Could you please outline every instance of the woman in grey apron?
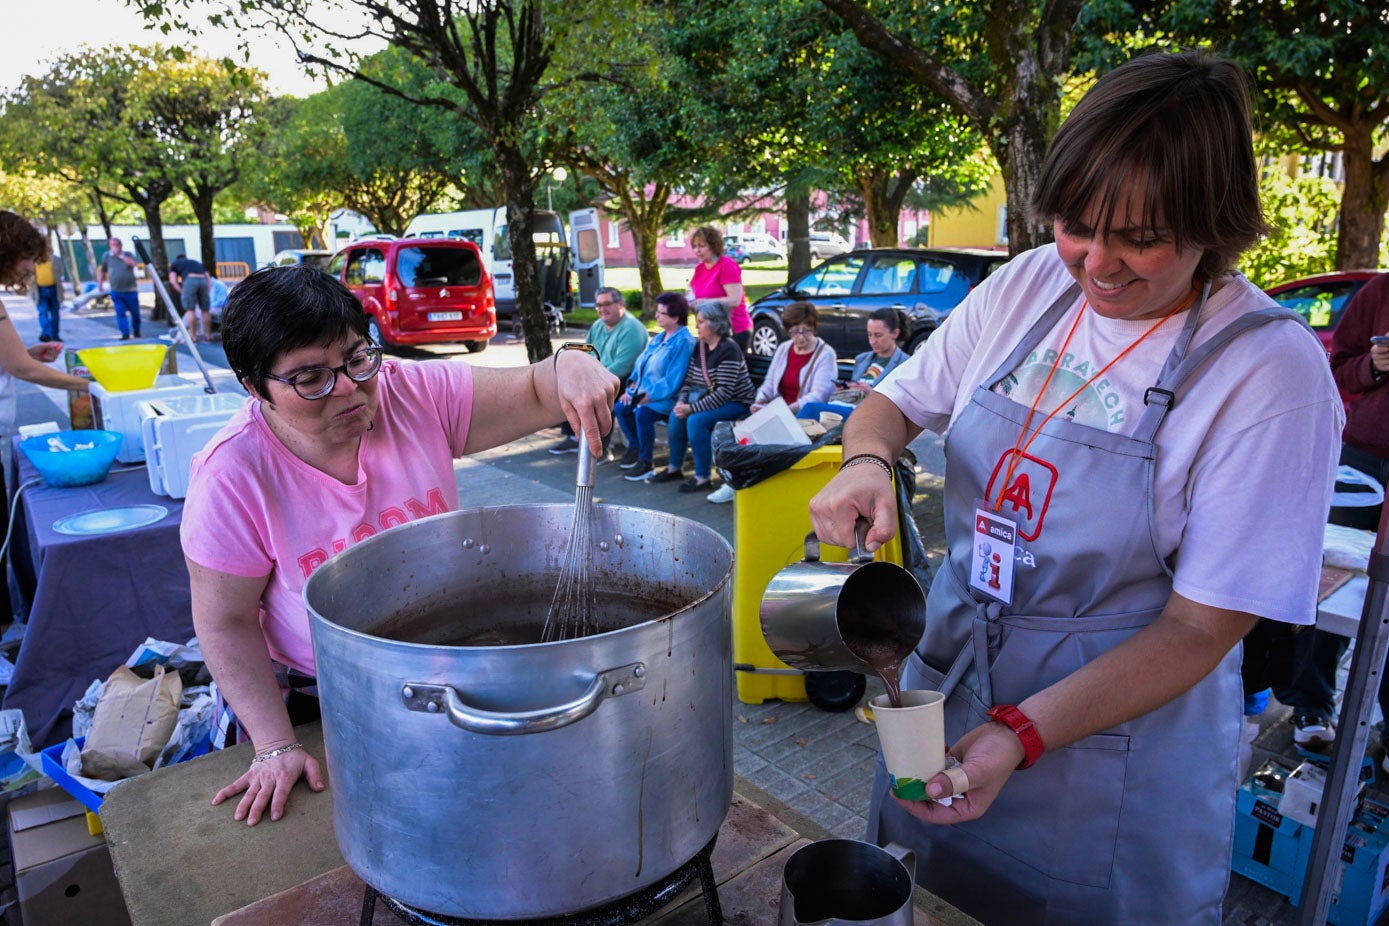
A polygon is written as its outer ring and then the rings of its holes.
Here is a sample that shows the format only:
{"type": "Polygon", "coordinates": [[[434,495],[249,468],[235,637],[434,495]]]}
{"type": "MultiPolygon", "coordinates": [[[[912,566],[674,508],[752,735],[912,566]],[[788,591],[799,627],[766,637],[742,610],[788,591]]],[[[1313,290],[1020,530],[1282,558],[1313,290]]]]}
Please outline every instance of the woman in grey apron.
{"type": "MultiPolygon", "coordinates": [[[[1259,615],[1229,605],[1242,598],[1223,589],[1196,598],[1173,591],[1183,536],[1157,517],[1172,508],[1156,472],[1206,435],[1243,434],[1240,409],[1222,407],[1221,365],[1248,343],[1290,345],[1289,363],[1312,388],[1307,405],[1317,426],[1304,439],[1328,446],[1288,452],[1307,467],[1287,478],[1303,493],[1329,491],[1340,406],[1310,332],[1302,344],[1294,316],[1275,308],[1227,267],[1262,231],[1244,82],[1231,64],[1195,53],[1139,58],[1100,79],[1058,133],[1039,180],[1036,212],[1056,223],[1057,244],[1016,258],[969,298],[992,315],[969,304],[860,406],[846,428],[843,470],[810,505],[815,531],[836,544],[849,540],[857,516],[871,518],[870,547],[890,538],[895,520],[891,482],[876,462],[893,459],[926,424],[940,423],[911,393],[920,387],[954,391],[924,406],[949,409],[945,504],[948,557],[929,595],[926,636],[904,667],[903,687],[946,691],[946,736],[971,785],[950,807],[888,798],[880,764],[868,838],[914,846],[922,885],[988,924],[1219,923],[1232,838],[1241,693],[1238,643],[1259,615]],[[1075,392],[1057,375],[1086,311],[1137,333],[1075,392]],[[1070,419],[1105,388],[1123,363],[1133,416],[1120,427],[1098,427],[1070,419]],[[998,306],[1000,295],[1026,291],[1030,280],[1047,294],[1036,306],[998,306]],[[1047,373],[1033,397],[1013,391],[1022,365],[1047,373]],[[943,384],[940,368],[963,369],[961,381],[943,384]],[[1184,135],[1172,125],[1179,117],[1203,128],[1184,135]],[[1076,283],[1056,287],[1061,263],[1076,283]]],[[[1301,547],[1312,602],[1322,527],[1314,504],[1289,515],[1288,533],[1301,547]]],[[[1200,467],[1193,463],[1177,499],[1203,499],[1200,467]]],[[[944,775],[929,783],[933,796],[951,793],[944,775]]],[[[1202,523],[1187,504],[1184,526],[1202,523]]]]}

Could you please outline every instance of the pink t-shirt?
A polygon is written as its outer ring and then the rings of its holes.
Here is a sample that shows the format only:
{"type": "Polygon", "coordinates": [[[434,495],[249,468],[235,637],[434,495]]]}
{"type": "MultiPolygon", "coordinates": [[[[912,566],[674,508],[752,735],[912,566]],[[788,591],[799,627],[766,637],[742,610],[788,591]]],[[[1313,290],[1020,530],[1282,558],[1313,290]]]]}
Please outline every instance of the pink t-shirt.
{"type": "MultiPolygon", "coordinates": [[[[711,269],[702,262],[696,265],[690,286],[696,300],[727,297],[726,284],[742,284],[741,269],[737,263],[726,256],[720,256],[711,269]]],[[[729,313],[731,331],[735,333],[751,330],[753,326],[745,295],[737,307],[729,313]]]]}
{"type": "Polygon", "coordinates": [[[379,407],[372,429],[361,438],[357,484],[345,485],[294,456],[269,429],[257,401],[251,399],[193,460],[181,528],[184,555],[204,567],[244,577],[269,577],[261,602],[260,620],[272,658],[304,673],[315,674],[307,610],[301,596],[308,576],[334,554],[389,527],[459,508],[453,461],[462,455],[471,421],[473,384],[470,365],[454,361],[405,362],[386,360],[379,375],[379,407]]]}

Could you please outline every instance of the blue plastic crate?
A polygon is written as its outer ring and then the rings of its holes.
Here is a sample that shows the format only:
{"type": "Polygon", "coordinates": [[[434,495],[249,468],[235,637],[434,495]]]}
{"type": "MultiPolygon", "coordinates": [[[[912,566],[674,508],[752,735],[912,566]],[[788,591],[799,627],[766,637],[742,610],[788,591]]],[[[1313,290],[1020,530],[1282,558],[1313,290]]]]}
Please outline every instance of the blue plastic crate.
{"type": "MultiPolygon", "coordinates": [[[[1280,795],[1250,780],[1239,788],[1232,870],[1288,897],[1294,907],[1300,903],[1304,877],[1310,861],[1314,830],[1282,815],[1277,808],[1280,795]]],[[[1327,919],[1336,926],[1366,926],[1375,922],[1389,904],[1389,808],[1367,799],[1352,819],[1341,854],[1341,887],[1333,899],[1327,919]]]]}
{"type": "MultiPolygon", "coordinates": [[[[44,771],[54,782],[94,813],[98,813],[105,796],[92,791],[68,774],[62,764],[62,754],[67,742],[62,742],[41,751],[41,764],[44,771]]],[[[209,753],[211,748],[210,739],[205,739],[192,748],[188,754],[180,761],[185,761],[209,753]]],[[[85,744],[85,736],[74,740],[79,749],[85,744]]]]}

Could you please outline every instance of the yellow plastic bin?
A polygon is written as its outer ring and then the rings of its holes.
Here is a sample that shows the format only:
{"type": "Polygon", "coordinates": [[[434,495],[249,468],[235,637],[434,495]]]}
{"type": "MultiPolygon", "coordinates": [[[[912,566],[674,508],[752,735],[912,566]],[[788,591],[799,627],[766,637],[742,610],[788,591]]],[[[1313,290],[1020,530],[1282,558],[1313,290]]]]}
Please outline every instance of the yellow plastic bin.
{"type": "MultiPolygon", "coordinates": [[[[754,704],[768,700],[807,701],[804,675],[783,663],[769,649],[762,634],[759,616],[760,602],[768,584],[780,569],[804,559],[804,541],[811,528],[808,506],[811,499],[838,472],[842,459],[842,446],[817,447],[788,469],[735,494],[734,526],[735,558],[733,598],[733,655],[739,701],[754,704]]],[[[904,565],[900,533],[874,553],[877,560],[904,565]]],[[[821,547],[822,561],[844,562],[849,551],[826,544],[821,547]]]]}

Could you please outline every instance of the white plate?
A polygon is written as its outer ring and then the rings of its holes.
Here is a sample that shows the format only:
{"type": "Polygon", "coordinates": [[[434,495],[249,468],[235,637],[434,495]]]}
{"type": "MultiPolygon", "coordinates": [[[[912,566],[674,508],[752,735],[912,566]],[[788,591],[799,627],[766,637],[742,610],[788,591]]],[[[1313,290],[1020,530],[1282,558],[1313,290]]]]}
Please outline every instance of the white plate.
{"type": "Polygon", "coordinates": [[[432,312],[428,313],[428,321],[435,322],[458,321],[462,320],[462,312],[456,311],[445,311],[443,312],[432,312]]]}
{"type": "Polygon", "coordinates": [[[159,505],[135,505],[125,507],[92,510],[64,517],[54,522],[53,531],[63,534],[81,536],[99,535],[129,530],[158,522],[168,515],[168,509],[159,505]]]}

